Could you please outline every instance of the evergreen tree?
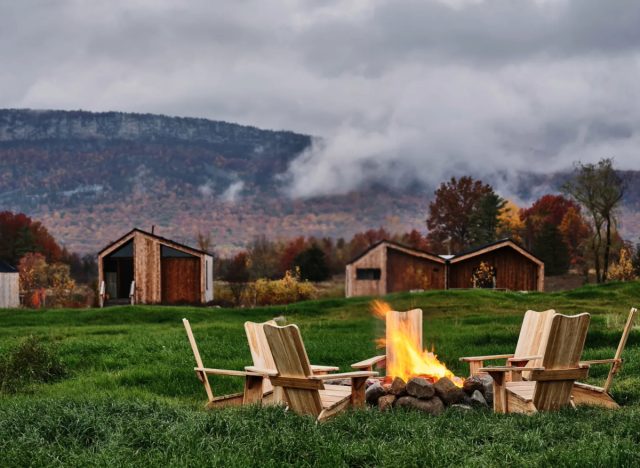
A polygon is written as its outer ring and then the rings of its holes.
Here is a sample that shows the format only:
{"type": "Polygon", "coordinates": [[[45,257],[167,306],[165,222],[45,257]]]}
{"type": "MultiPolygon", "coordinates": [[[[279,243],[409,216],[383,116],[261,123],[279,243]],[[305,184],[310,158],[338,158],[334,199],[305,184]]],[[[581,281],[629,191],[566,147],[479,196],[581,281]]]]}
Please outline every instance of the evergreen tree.
{"type": "Polygon", "coordinates": [[[300,268],[300,275],[302,279],[312,281],[323,281],[329,278],[329,270],[326,262],[325,253],[316,245],[314,245],[303,251],[296,256],[294,260],[294,265],[300,268]]]}
{"type": "Polygon", "coordinates": [[[499,223],[499,217],[506,203],[500,196],[493,192],[481,197],[469,218],[469,233],[470,243],[472,247],[490,243],[497,240],[497,234],[499,223]]]}
{"type": "Polygon", "coordinates": [[[567,246],[558,227],[548,223],[545,223],[534,240],[533,247],[533,253],[541,259],[545,264],[545,274],[550,276],[563,274],[568,271],[570,263],[570,259],[567,246]]]}

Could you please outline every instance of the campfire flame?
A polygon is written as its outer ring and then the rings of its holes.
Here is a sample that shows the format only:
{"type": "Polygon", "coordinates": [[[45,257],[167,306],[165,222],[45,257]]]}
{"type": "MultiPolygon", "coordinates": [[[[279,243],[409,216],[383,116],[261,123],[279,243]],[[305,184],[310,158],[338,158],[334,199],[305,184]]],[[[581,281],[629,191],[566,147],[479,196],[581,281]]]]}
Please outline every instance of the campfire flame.
{"type": "MultiPolygon", "coordinates": [[[[423,377],[435,382],[444,377],[448,378],[460,388],[463,384],[463,379],[457,377],[440,361],[434,353],[416,348],[408,330],[404,327],[386,320],[386,327],[395,327],[386,331],[391,343],[387,343],[387,338],[380,338],[376,340],[377,347],[392,346],[395,354],[395,363],[387,363],[387,376],[400,377],[406,382],[413,377],[423,377]]],[[[371,305],[372,314],[380,319],[385,319],[388,312],[392,310],[389,304],[375,299],[371,305]]]]}

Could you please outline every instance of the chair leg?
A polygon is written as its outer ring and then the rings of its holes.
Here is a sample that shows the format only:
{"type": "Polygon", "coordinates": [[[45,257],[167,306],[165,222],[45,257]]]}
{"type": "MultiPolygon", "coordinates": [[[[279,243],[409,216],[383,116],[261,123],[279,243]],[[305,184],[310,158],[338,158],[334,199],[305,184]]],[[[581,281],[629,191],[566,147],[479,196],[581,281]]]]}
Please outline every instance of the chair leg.
{"type": "Polygon", "coordinates": [[[505,384],[504,373],[500,372],[490,373],[490,374],[493,379],[493,385],[494,393],[493,397],[494,405],[494,412],[499,413],[507,413],[508,409],[507,404],[507,399],[506,388],[505,384]]]}
{"type": "Polygon", "coordinates": [[[262,388],[263,388],[263,376],[253,376],[247,375],[245,378],[245,382],[243,400],[243,404],[248,404],[261,403],[263,394],[262,388]]]}
{"type": "Polygon", "coordinates": [[[357,377],[351,379],[352,385],[351,401],[351,405],[355,408],[361,408],[365,406],[365,394],[367,377],[357,377]]]}

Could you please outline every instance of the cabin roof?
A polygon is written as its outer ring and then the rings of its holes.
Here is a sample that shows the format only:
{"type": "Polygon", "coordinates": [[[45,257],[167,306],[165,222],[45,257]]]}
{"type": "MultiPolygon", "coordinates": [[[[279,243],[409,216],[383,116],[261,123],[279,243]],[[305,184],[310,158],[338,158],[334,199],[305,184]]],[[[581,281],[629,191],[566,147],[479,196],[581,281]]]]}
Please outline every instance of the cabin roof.
{"type": "Polygon", "coordinates": [[[505,247],[510,247],[512,248],[538,265],[542,265],[545,263],[532,253],[509,238],[504,238],[463,252],[455,255],[438,255],[422,250],[409,247],[390,240],[382,240],[373,244],[360,254],[347,263],[350,264],[354,263],[382,244],[386,244],[390,248],[401,251],[407,254],[429,259],[441,263],[456,263],[473,257],[479,255],[505,247]]]}
{"type": "Polygon", "coordinates": [[[373,244],[363,252],[352,259],[348,264],[351,264],[357,261],[382,244],[386,244],[387,247],[408,254],[423,258],[426,258],[435,262],[444,264],[446,260],[435,254],[423,250],[412,248],[390,240],[384,239],[373,244]]]}
{"type": "Polygon", "coordinates": [[[134,228],[116,240],[112,242],[98,252],[98,256],[101,255],[109,250],[114,246],[121,243],[124,240],[131,236],[132,237],[136,232],[153,238],[169,246],[176,246],[180,248],[197,254],[212,255],[212,254],[206,251],[188,246],[186,245],[172,240],[138,228],[134,228]]]}
{"type": "Polygon", "coordinates": [[[0,273],[18,273],[18,270],[7,262],[6,261],[0,260],[0,273]]]}
{"type": "Polygon", "coordinates": [[[449,263],[455,263],[486,253],[506,247],[510,247],[512,248],[538,265],[542,265],[545,263],[536,256],[510,238],[504,238],[491,243],[474,248],[453,256],[449,261],[449,263]]]}

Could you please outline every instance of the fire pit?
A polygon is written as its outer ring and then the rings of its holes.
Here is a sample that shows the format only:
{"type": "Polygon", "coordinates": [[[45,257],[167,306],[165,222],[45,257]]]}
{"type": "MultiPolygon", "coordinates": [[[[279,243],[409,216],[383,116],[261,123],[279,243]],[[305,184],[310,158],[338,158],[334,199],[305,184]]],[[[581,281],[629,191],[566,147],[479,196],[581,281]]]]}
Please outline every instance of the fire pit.
{"type": "Polygon", "coordinates": [[[422,329],[422,310],[416,309],[405,312],[392,311],[389,305],[380,301],[374,301],[371,307],[375,316],[385,321],[385,337],[377,340],[378,345],[385,348],[386,358],[383,365],[386,369],[386,376],[370,380],[366,393],[367,402],[383,411],[395,407],[411,408],[435,415],[442,413],[447,406],[454,406],[467,410],[473,408],[487,408],[492,404],[493,396],[492,379],[488,376],[474,376],[465,380],[454,375],[437,357],[433,351],[423,350],[422,329]]]}

